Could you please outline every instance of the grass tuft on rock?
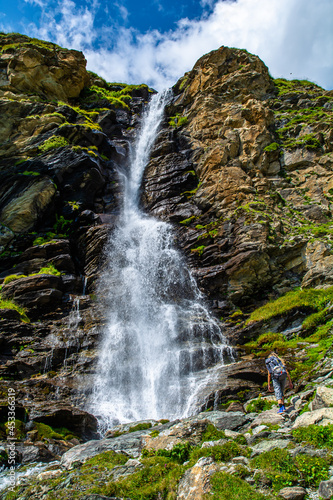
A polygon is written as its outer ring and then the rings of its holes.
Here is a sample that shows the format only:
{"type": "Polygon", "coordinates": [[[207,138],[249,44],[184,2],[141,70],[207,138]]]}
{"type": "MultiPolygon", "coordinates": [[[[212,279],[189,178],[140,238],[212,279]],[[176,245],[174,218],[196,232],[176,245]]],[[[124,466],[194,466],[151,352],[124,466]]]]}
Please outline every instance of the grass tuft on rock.
{"type": "Polygon", "coordinates": [[[0,309],[2,309],[7,310],[5,309],[13,310],[17,311],[19,313],[21,321],[22,321],[29,324],[30,320],[27,315],[26,312],[25,308],[22,307],[17,304],[12,300],[3,298],[0,294],[0,309]]]}
{"type": "Polygon", "coordinates": [[[205,500],[254,500],[266,500],[271,497],[262,494],[257,491],[245,481],[238,477],[222,472],[218,472],[212,476],[210,481],[212,486],[211,492],[205,496],[205,500]]]}
{"type": "Polygon", "coordinates": [[[332,286],[326,289],[307,289],[290,291],[276,300],[269,302],[263,306],[253,311],[246,323],[246,325],[258,321],[262,321],[270,319],[276,316],[281,316],[296,308],[317,311],[326,307],[329,302],[333,300],[333,288],[332,286]]]}
{"type": "Polygon", "coordinates": [[[38,147],[39,151],[43,153],[56,148],[65,147],[69,145],[69,141],[65,138],[60,136],[54,136],[44,141],[45,142],[38,147]]]}

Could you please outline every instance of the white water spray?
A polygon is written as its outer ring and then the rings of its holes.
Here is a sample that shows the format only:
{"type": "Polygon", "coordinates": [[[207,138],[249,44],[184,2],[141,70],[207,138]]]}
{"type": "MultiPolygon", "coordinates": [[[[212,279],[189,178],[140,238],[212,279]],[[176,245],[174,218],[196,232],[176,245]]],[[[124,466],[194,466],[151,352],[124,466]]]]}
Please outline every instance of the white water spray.
{"type": "Polygon", "coordinates": [[[223,353],[228,347],[217,323],[211,316],[180,252],[173,247],[172,226],[148,216],[139,209],[139,196],[142,177],[163,116],[166,94],[154,96],[146,113],[136,145],[129,172],[125,179],[123,211],[118,228],[112,235],[108,250],[109,256],[108,268],[102,281],[101,291],[106,297],[109,318],[107,327],[101,343],[97,371],[90,409],[99,418],[102,432],[115,424],[144,419],[179,418],[190,414],[197,402],[197,395],[207,383],[210,375],[208,368],[223,362],[223,353]]]}

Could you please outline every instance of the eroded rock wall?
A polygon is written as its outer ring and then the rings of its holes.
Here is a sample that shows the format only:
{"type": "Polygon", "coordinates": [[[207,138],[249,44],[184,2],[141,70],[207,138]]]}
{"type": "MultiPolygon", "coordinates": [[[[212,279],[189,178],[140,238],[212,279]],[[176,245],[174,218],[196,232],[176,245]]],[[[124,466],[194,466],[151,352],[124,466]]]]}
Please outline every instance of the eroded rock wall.
{"type": "Polygon", "coordinates": [[[196,64],[173,88],[174,96],[167,109],[167,115],[144,179],[143,204],[153,214],[175,225],[179,245],[186,254],[194,273],[218,314],[225,317],[237,307],[250,308],[300,285],[309,287],[331,283],[331,235],[329,226],[332,215],[330,187],[333,180],[332,169],[332,91],[326,92],[310,82],[288,82],[271,78],[265,65],[259,58],[244,51],[223,47],[201,58],[196,64]]]}

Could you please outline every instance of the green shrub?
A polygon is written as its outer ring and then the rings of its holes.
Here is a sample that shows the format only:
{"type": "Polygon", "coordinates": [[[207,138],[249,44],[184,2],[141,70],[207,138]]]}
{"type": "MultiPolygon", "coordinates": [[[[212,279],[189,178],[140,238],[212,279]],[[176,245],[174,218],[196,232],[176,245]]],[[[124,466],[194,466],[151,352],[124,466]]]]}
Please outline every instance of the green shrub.
{"type": "Polygon", "coordinates": [[[156,455],[168,458],[171,460],[180,464],[182,464],[189,459],[191,449],[192,449],[191,445],[187,442],[183,442],[176,445],[170,450],[165,449],[161,449],[157,450],[156,455]]]}
{"type": "Polygon", "coordinates": [[[46,236],[41,236],[36,238],[33,242],[33,246],[41,246],[46,244],[50,242],[55,238],[56,234],[52,232],[49,232],[44,235],[46,236]]]}
{"type": "Polygon", "coordinates": [[[308,455],[300,454],[295,458],[296,465],[304,481],[306,486],[318,487],[320,482],[329,479],[329,474],[328,470],[332,461],[333,460],[325,458],[319,457],[313,457],[308,455]]]}
{"type": "Polygon", "coordinates": [[[270,144],[264,148],[264,151],[267,152],[273,152],[279,150],[280,146],[278,143],[274,142],[270,144]]]}
{"type": "Polygon", "coordinates": [[[206,247],[204,246],[206,245],[202,245],[197,247],[193,249],[191,249],[192,254],[193,253],[197,253],[200,257],[202,255],[206,247]]]}
{"type": "Polygon", "coordinates": [[[333,424],[325,426],[315,424],[305,427],[300,427],[294,430],[293,431],[293,436],[296,442],[305,442],[320,448],[329,448],[333,449],[333,424]]]}
{"type": "Polygon", "coordinates": [[[60,234],[67,234],[73,221],[72,219],[67,219],[63,216],[62,215],[58,216],[56,213],[56,221],[53,227],[55,233],[60,234]]]}
{"type": "Polygon", "coordinates": [[[169,125],[172,126],[174,128],[180,128],[186,124],[187,124],[188,120],[188,117],[186,116],[182,116],[177,113],[175,116],[171,117],[170,116],[169,125]]]}
{"type": "Polygon", "coordinates": [[[158,436],[160,433],[161,432],[157,430],[153,430],[150,434],[150,436],[154,438],[158,436]]]}
{"type": "Polygon", "coordinates": [[[260,395],[258,398],[252,401],[247,405],[246,410],[249,413],[255,412],[258,413],[268,410],[270,410],[276,403],[273,401],[262,399],[260,395]]]}

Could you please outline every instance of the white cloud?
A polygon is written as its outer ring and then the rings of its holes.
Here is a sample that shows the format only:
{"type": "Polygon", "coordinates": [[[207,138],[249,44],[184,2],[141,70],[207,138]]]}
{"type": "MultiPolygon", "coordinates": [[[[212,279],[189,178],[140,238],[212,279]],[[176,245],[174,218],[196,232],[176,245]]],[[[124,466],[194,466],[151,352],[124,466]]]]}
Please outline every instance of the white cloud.
{"type": "MultiPolygon", "coordinates": [[[[90,9],[75,6],[73,0],[62,0],[57,11],[58,18],[52,13],[44,14],[43,25],[33,33],[68,47],[83,50],[87,58],[88,68],[110,81],[123,81],[133,83],[145,82],[158,89],[172,85],[186,71],[190,70],[196,60],[205,53],[222,45],[243,48],[261,57],[274,77],[299,78],[307,78],[327,88],[333,88],[333,78],[331,67],[333,52],[331,0],[231,0],[218,0],[215,4],[213,12],[199,20],[180,19],[174,32],[161,33],[156,30],[141,34],[130,28],[103,27],[102,31],[93,26],[98,6],[93,3],[90,9]],[[95,50],[92,45],[97,39],[103,42],[103,47],[95,50]]],[[[212,0],[202,0],[207,6],[212,0]]]]}
{"type": "Polygon", "coordinates": [[[46,0],[24,0],[25,2],[30,4],[33,5],[35,4],[41,8],[43,8],[47,5],[48,1],[46,0]]]}

